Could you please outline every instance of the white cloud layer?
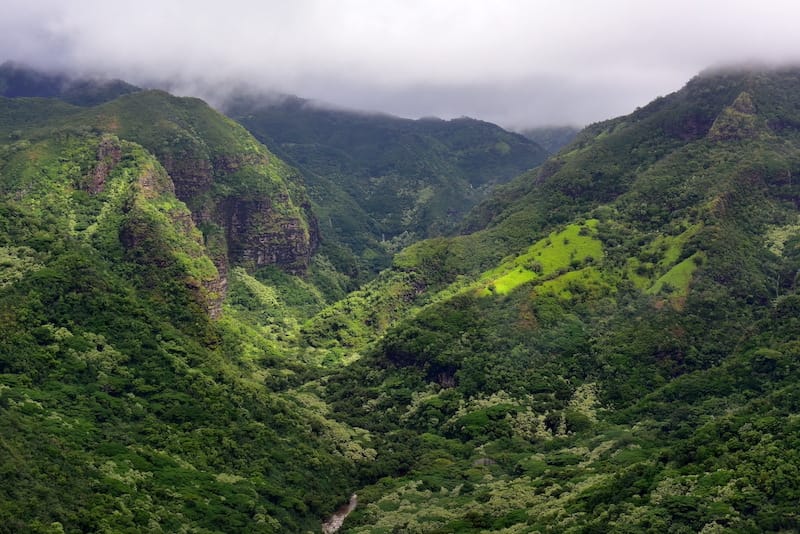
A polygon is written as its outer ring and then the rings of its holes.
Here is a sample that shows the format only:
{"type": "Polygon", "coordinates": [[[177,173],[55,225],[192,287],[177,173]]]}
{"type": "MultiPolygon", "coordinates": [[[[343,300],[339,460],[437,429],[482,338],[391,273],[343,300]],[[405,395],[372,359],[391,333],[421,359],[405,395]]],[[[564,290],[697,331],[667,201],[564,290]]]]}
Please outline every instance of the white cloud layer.
{"type": "Polygon", "coordinates": [[[138,83],[164,79],[185,87],[226,86],[244,82],[261,88],[293,93],[350,107],[374,109],[410,116],[475,116],[513,126],[548,123],[585,123],[625,113],[657,96],[678,89],[687,79],[708,66],[754,61],[780,63],[800,61],[800,1],[691,0],[491,0],[169,0],[4,0],[0,20],[0,60],[11,59],[37,66],[119,77],[138,83]]]}

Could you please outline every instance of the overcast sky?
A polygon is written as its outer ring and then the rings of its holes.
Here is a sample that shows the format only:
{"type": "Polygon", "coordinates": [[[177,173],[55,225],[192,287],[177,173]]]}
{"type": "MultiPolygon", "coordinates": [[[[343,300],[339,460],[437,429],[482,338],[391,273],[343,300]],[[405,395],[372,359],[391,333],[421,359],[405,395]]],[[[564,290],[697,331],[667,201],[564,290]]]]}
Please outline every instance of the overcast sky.
{"type": "Polygon", "coordinates": [[[349,107],[383,111],[405,116],[473,116],[512,127],[569,123],[580,125],[627,113],[660,95],[673,92],[705,67],[754,61],[783,63],[800,61],[800,0],[683,0],[213,0],[2,0],[0,15],[0,61],[11,59],[44,68],[67,69],[122,78],[140,84],[155,80],[170,80],[187,92],[209,92],[202,87],[226,88],[240,82],[349,107]]]}

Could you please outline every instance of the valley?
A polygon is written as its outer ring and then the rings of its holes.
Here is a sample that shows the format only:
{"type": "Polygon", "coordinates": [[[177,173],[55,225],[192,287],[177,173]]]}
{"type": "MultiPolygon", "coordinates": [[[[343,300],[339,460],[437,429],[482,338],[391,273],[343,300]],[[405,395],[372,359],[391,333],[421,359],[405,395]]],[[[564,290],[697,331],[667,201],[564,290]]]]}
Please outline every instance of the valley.
{"type": "Polygon", "coordinates": [[[293,96],[276,103],[241,94],[216,111],[203,101],[126,84],[70,83],[6,66],[0,72],[0,232],[0,470],[0,532],[320,532],[328,517],[342,516],[340,532],[787,532],[799,528],[800,436],[800,69],[790,68],[710,70],[629,114],[581,129],[553,129],[523,136],[475,119],[417,120],[328,109],[293,96]]]}

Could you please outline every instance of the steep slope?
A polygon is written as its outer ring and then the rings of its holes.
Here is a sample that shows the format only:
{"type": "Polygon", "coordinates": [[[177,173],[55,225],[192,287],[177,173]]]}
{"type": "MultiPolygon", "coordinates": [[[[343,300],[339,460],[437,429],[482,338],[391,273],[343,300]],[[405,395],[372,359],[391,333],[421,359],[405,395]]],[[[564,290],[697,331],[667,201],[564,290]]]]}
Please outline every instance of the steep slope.
{"type": "Polygon", "coordinates": [[[305,271],[316,243],[313,217],[308,212],[298,175],[238,126],[198,100],[176,98],[161,92],[136,92],[100,106],[81,109],[53,99],[0,99],[0,450],[0,468],[5,482],[0,490],[0,532],[238,531],[275,532],[315,530],[352,484],[355,465],[371,458],[368,434],[330,420],[312,384],[301,391],[287,388],[286,380],[313,380],[317,372],[293,360],[268,332],[230,306],[220,315],[229,280],[235,293],[245,283],[262,292],[270,290],[249,275],[265,269],[275,276],[305,271]]]}
{"type": "MultiPolygon", "coordinates": [[[[44,139],[4,146],[0,155],[2,194],[0,205],[0,280],[0,398],[3,487],[0,491],[0,530],[5,532],[72,531],[173,531],[183,529],[274,532],[314,528],[344,490],[354,461],[352,453],[361,449],[352,430],[327,422],[310,404],[312,397],[272,394],[261,385],[260,366],[247,359],[245,347],[255,347],[258,358],[270,357],[270,341],[230,320],[209,321],[206,302],[217,298],[203,284],[219,276],[187,207],[175,197],[172,180],[157,160],[140,146],[107,134],[78,136],[64,132],[44,139]]],[[[270,366],[276,373],[285,365],[279,357],[270,366]]]]}
{"type": "Polygon", "coordinates": [[[382,433],[376,461],[362,476],[364,482],[394,475],[359,490],[360,505],[346,524],[353,533],[393,528],[422,532],[707,531],[761,531],[799,528],[794,502],[800,493],[800,475],[793,467],[800,445],[800,427],[796,425],[798,364],[797,275],[800,269],[800,134],[797,97],[800,92],[800,70],[705,72],[678,92],[662,98],[628,116],[588,127],[569,150],[510,184],[477,209],[469,221],[476,233],[418,243],[397,256],[393,270],[307,324],[309,341],[330,350],[362,351],[362,359],[328,380],[328,399],[349,424],[382,433]]]}
{"type": "Polygon", "coordinates": [[[384,115],[325,109],[298,98],[290,97],[277,102],[251,97],[241,97],[226,104],[226,111],[285,159],[302,170],[308,181],[309,194],[319,215],[324,239],[324,253],[344,272],[353,272],[352,263],[365,272],[359,279],[368,278],[388,264],[393,253],[420,238],[445,234],[453,230],[465,212],[485,195],[490,188],[536,166],[544,160],[546,153],[541,147],[519,135],[507,132],[492,124],[470,119],[446,121],[435,119],[410,120],[384,115]]]}
{"type": "Polygon", "coordinates": [[[239,127],[195,99],[178,99],[161,92],[139,92],[87,109],[48,99],[0,99],[0,459],[0,531],[152,531],[299,532],[319,530],[322,519],[357,490],[359,503],[342,528],[351,532],[651,532],[792,531],[800,528],[796,505],[800,489],[800,387],[800,279],[800,70],[705,72],[682,89],[626,116],[588,127],[559,155],[503,186],[471,211],[458,236],[430,238],[403,249],[379,277],[319,313],[321,280],[335,293],[344,286],[329,259],[309,258],[317,233],[296,174],[239,127]]]}
{"type": "MultiPolygon", "coordinates": [[[[304,274],[318,243],[317,224],[305,195],[300,175],[261,145],[240,126],[210,108],[200,100],[174,97],[159,91],[140,91],[98,106],[82,109],[65,105],[56,100],[18,99],[5,100],[0,128],[12,138],[39,138],[51,135],[57,129],[60,135],[81,135],[88,131],[107,132],[138,143],[153,153],[170,175],[177,197],[190,208],[193,222],[203,233],[204,246],[214,262],[220,275],[216,281],[209,281],[209,290],[220,297],[209,305],[213,316],[218,314],[226,288],[229,264],[240,264],[251,270],[266,266],[276,266],[292,274],[304,274]]],[[[98,176],[96,187],[102,187],[102,176],[98,176]]]]}
{"type": "Polygon", "coordinates": [[[316,223],[305,198],[300,175],[255,140],[240,126],[221,116],[198,99],[179,99],[158,91],[147,91],[123,97],[98,108],[95,121],[102,127],[139,142],[157,156],[174,180],[177,197],[186,202],[209,241],[218,233],[222,233],[230,260],[235,263],[245,263],[253,267],[277,265],[292,273],[303,273],[318,242],[316,223]]]}

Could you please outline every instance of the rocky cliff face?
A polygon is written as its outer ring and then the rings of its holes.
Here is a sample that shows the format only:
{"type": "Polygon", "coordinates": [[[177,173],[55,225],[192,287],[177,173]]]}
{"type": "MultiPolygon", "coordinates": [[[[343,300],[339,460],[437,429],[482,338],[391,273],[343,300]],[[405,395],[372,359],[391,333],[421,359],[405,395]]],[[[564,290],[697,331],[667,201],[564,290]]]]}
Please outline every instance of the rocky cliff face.
{"type": "Polygon", "coordinates": [[[110,138],[105,138],[99,144],[96,155],[97,163],[90,175],[90,180],[88,186],[88,191],[92,194],[96,194],[104,190],[106,181],[112,171],[120,161],[122,156],[122,152],[118,141],[110,138]]]}
{"type": "MultiPolygon", "coordinates": [[[[176,197],[192,207],[191,212],[193,222],[197,227],[214,220],[213,205],[204,206],[196,201],[207,194],[210,190],[214,180],[214,169],[209,159],[194,153],[186,152],[177,154],[166,152],[158,153],[158,158],[169,174],[174,184],[176,197]]],[[[207,300],[206,308],[211,318],[218,318],[222,312],[222,304],[227,293],[229,262],[226,244],[222,241],[213,251],[206,247],[219,275],[216,279],[206,281],[203,285],[206,294],[213,297],[207,300]]]]}
{"type": "MultiPolygon", "coordinates": [[[[273,209],[272,199],[265,198],[257,200],[228,199],[223,204],[223,225],[226,230],[226,234],[230,259],[235,263],[255,267],[270,265],[277,265],[291,274],[304,274],[310,258],[318,243],[318,235],[299,218],[282,216],[273,209]]],[[[275,202],[289,202],[288,198],[279,195],[275,202]]]]}
{"type": "Polygon", "coordinates": [[[175,185],[176,196],[181,200],[187,203],[200,195],[209,191],[213,182],[214,170],[208,158],[189,153],[161,153],[156,155],[172,178],[175,185]]]}
{"type": "MultiPolygon", "coordinates": [[[[190,206],[195,223],[200,226],[212,223],[223,229],[227,254],[212,254],[221,276],[228,271],[228,264],[240,264],[253,269],[273,264],[291,274],[300,275],[305,273],[311,257],[320,242],[316,219],[307,200],[297,210],[288,191],[282,190],[272,195],[263,193],[249,194],[230,193],[221,195],[213,190],[215,183],[231,183],[233,175],[253,167],[265,167],[268,163],[268,157],[260,154],[227,154],[211,159],[191,154],[180,157],[166,153],[159,158],[174,181],[176,196],[190,206]]],[[[220,292],[224,297],[225,280],[220,280],[220,292]]]]}
{"type": "MultiPolygon", "coordinates": [[[[319,230],[297,173],[273,155],[239,125],[216,112],[199,100],[175,98],[163,92],[145,91],[111,102],[100,114],[105,125],[111,124],[118,135],[137,142],[154,154],[166,170],[173,182],[175,195],[189,207],[194,225],[203,230],[205,247],[219,274],[219,278],[203,281],[204,292],[209,296],[208,309],[212,316],[218,315],[227,289],[227,273],[231,264],[241,265],[251,270],[272,264],[294,275],[303,275],[319,242],[319,230]],[[153,115],[152,120],[146,118],[148,113],[153,115]],[[142,110],[131,114],[131,109],[142,110]]],[[[105,168],[98,164],[98,177],[105,168]]],[[[98,160],[110,159],[107,154],[98,160]]],[[[95,182],[101,187],[99,178],[95,182]]]]}
{"type": "MultiPolygon", "coordinates": [[[[160,271],[180,276],[185,287],[191,294],[191,300],[205,310],[211,318],[218,318],[222,310],[222,304],[227,288],[227,261],[212,262],[202,235],[197,226],[191,213],[184,204],[175,201],[175,186],[167,172],[149,154],[141,157],[132,189],[121,207],[123,212],[122,223],[119,229],[119,238],[126,252],[126,258],[145,267],[154,267],[160,271]]],[[[108,179],[114,167],[108,168],[106,152],[118,156],[123,153],[119,144],[109,144],[105,139],[98,148],[98,162],[90,175],[93,186],[104,172],[108,179]]],[[[148,289],[158,287],[155,277],[146,275],[141,278],[148,289]]],[[[105,179],[100,183],[107,184],[105,179]]]]}

